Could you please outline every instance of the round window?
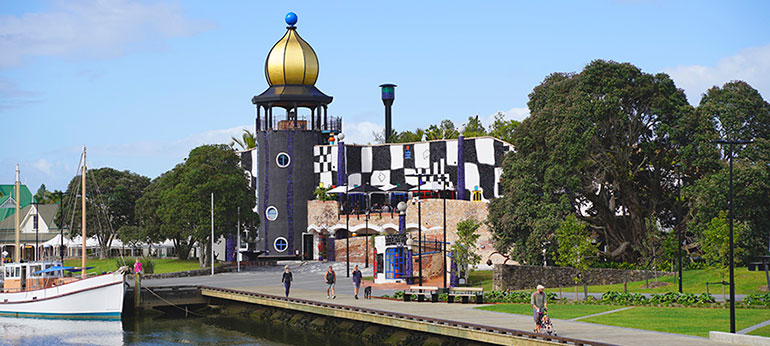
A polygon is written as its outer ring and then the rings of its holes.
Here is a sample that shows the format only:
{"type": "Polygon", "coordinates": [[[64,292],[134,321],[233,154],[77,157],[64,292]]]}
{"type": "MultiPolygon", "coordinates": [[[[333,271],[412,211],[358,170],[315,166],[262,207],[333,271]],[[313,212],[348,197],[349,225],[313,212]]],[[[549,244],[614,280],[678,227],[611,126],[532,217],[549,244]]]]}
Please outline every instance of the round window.
{"type": "Polygon", "coordinates": [[[274,246],[275,250],[279,252],[283,252],[287,250],[288,246],[288,241],[283,237],[279,237],[274,240],[274,246]]]}
{"type": "Polygon", "coordinates": [[[290,157],[287,153],[283,152],[280,152],[276,157],[276,162],[279,167],[284,168],[289,166],[291,162],[291,158],[290,157]]]}
{"type": "Polygon", "coordinates": [[[265,214],[267,219],[271,221],[275,221],[277,219],[278,215],[278,211],[276,207],[274,206],[269,206],[266,210],[265,214]]]}

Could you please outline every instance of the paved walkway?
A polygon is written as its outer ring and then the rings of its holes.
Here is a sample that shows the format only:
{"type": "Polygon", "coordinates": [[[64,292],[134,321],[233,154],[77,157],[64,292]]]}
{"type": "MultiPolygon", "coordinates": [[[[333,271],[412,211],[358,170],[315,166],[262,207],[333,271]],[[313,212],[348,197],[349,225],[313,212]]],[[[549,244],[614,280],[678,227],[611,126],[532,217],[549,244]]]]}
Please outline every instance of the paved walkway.
{"type": "Polygon", "coordinates": [[[590,318],[598,316],[610,314],[622,311],[628,310],[634,308],[632,307],[623,307],[625,308],[621,308],[603,312],[578,317],[570,319],[568,320],[571,321],[577,321],[583,319],[590,318]]]}
{"type": "MultiPolygon", "coordinates": [[[[475,304],[460,304],[404,302],[380,299],[366,300],[353,298],[351,280],[345,277],[345,263],[335,263],[334,267],[338,278],[337,287],[337,298],[329,302],[347,305],[356,305],[369,308],[442,319],[447,319],[526,331],[530,331],[534,328],[531,316],[511,314],[474,309],[475,304]]],[[[621,345],[669,345],[674,346],[695,345],[700,346],[727,345],[710,341],[706,338],[594,324],[585,322],[554,319],[554,326],[559,336],[598,341],[621,345]]],[[[250,291],[274,295],[283,295],[283,288],[280,280],[283,266],[277,267],[259,267],[253,271],[237,273],[226,273],[209,276],[146,280],[143,284],[147,286],[190,285],[201,285],[250,291]]],[[[327,302],[323,274],[329,263],[304,263],[293,262],[290,266],[295,278],[291,293],[293,297],[327,302]]],[[[392,294],[393,290],[374,289],[373,295],[392,294]]],[[[363,271],[364,276],[371,276],[371,268],[363,271]]]]}
{"type": "MultiPolygon", "coordinates": [[[[361,299],[355,300],[349,291],[349,287],[340,287],[336,299],[326,299],[326,292],[296,288],[292,289],[290,297],[329,302],[336,304],[356,306],[413,315],[450,320],[528,331],[534,329],[532,317],[528,316],[473,309],[479,305],[471,304],[422,303],[397,301],[380,299],[365,300],[361,299]]],[[[608,326],[582,322],[554,319],[554,326],[559,336],[596,341],[620,345],[656,346],[660,345],[681,346],[690,345],[696,346],[728,345],[722,343],[712,342],[705,338],[675,334],[608,326]]],[[[251,286],[235,287],[232,289],[255,292],[273,295],[283,295],[283,287],[272,286],[251,286]]]]}

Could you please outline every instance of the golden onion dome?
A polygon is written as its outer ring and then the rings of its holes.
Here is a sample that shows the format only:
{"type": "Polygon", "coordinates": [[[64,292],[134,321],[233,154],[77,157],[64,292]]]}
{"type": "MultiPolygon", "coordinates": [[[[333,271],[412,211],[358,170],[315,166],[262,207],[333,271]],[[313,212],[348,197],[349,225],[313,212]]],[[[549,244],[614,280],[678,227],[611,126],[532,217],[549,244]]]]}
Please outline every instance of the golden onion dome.
{"type": "Polygon", "coordinates": [[[292,18],[287,14],[287,23],[289,25],[285,34],[272,48],[267,57],[265,65],[265,73],[269,86],[278,85],[292,84],[299,85],[314,85],[318,76],[319,66],[317,57],[312,47],[297,34],[295,25],[296,21],[296,15],[292,18]]]}

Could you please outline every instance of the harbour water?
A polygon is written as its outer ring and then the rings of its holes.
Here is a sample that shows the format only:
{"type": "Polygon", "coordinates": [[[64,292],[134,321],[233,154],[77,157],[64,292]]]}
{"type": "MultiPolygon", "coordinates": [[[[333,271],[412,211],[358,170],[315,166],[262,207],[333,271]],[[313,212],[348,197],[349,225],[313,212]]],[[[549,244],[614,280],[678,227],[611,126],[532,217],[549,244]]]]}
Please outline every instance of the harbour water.
{"type": "Polygon", "coordinates": [[[308,335],[299,330],[223,317],[198,317],[194,318],[174,317],[155,317],[125,318],[120,321],[88,321],[16,318],[0,317],[0,345],[262,345],[266,346],[301,345],[318,345],[341,346],[349,344],[337,338],[308,335]]]}

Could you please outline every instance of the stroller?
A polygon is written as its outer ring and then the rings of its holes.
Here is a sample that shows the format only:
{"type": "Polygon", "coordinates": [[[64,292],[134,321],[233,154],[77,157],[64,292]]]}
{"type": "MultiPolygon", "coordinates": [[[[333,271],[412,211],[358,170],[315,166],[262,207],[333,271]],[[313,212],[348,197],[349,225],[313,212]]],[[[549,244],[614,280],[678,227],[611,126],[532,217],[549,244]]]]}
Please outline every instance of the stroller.
{"type": "Polygon", "coordinates": [[[552,321],[548,315],[547,309],[545,308],[538,313],[538,320],[537,327],[535,331],[539,333],[543,333],[544,332],[548,334],[548,335],[552,335],[557,336],[557,334],[553,326],[552,321]]]}

